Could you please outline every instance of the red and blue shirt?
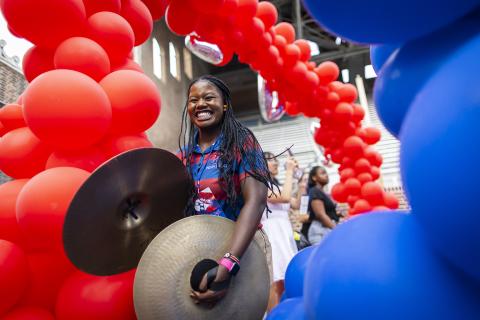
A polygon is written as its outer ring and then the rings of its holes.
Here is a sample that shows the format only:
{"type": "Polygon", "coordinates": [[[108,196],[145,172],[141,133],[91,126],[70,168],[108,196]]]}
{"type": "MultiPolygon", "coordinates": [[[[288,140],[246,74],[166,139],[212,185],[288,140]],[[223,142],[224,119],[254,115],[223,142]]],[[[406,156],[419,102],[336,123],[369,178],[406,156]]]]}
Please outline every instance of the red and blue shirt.
{"type": "MultiPolygon", "coordinates": [[[[245,160],[240,156],[236,157],[236,161],[233,168],[233,181],[237,195],[237,201],[233,206],[227,204],[227,193],[222,187],[220,180],[220,171],[218,166],[220,155],[220,148],[223,136],[219,136],[213,145],[202,152],[200,147],[197,143],[192,150],[191,169],[190,171],[198,194],[195,200],[195,214],[206,214],[220,216],[236,221],[243,205],[244,201],[241,191],[241,182],[248,176],[249,166],[245,160]]],[[[181,159],[181,152],[176,155],[181,159]]],[[[262,156],[260,150],[258,155],[262,156]]]]}

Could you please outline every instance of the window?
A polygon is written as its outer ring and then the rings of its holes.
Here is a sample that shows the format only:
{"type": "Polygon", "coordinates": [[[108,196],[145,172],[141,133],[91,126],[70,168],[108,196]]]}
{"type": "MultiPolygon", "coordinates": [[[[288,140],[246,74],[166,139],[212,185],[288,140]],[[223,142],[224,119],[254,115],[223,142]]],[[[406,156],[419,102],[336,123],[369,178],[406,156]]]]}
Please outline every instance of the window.
{"type": "Polygon", "coordinates": [[[163,58],[162,49],[157,41],[154,37],[152,46],[153,54],[153,72],[156,77],[161,80],[163,77],[163,58]]]}
{"type": "Polygon", "coordinates": [[[172,42],[169,42],[169,64],[170,74],[175,78],[180,81],[179,65],[179,61],[178,57],[179,55],[176,48],[175,47],[172,42]]]}
{"type": "Polygon", "coordinates": [[[141,46],[136,46],[138,47],[134,47],[133,53],[133,57],[134,61],[140,65],[142,65],[142,53],[141,46]]]}
{"type": "Polygon", "coordinates": [[[188,79],[192,80],[193,76],[192,57],[190,51],[186,48],[183,49],[184,63],[184,72],[188,78],[188,79]]]}
{"type": "Polygon", "coordinates": [[[350,74],[348,69],[344,69],[342,70],[341,71],[342,79],[344,83],[348,83],[350,80],[349,78],[350,74]]]}

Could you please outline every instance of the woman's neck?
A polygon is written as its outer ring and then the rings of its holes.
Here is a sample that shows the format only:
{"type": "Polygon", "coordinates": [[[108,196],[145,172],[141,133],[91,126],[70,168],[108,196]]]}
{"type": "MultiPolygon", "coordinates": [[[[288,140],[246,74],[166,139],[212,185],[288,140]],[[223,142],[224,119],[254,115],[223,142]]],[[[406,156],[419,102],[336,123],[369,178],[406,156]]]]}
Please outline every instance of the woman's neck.
{"type": "Polygon", "coordinates": [[[197,142],[200,147],[201,150],[204,151],[209,147],[214,144],[214,143],[220,134],[221,130],[220,126],[215,128],[209,129],[199,129],[198,134],[198,142],[197,142]]]}

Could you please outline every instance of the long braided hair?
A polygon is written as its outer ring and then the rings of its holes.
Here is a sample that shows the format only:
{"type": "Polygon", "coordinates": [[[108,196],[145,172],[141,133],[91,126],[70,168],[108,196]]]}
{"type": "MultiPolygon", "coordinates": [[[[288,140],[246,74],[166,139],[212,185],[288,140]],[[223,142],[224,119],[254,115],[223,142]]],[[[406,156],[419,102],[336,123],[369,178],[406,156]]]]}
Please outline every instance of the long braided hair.
{"type": "MultiPolygon", "coordinates": [[[[208,75],[204,75],[192,81],[189,86],[188,93],[194,84],[200,81],[206,81],[213,85],[218,89],[222,96],[223,102],[227,107],[222,119],[221,128],[222,141],[219,150],[220,155],[217,164],[220,174],[220,185],[227,195],[226,203],[228,209],[232,209],[236,207],[237,203],[237,192],[233,178],[238,158],[245,162],[246,173],[264,184],[273,194],[273,189],[276,184],[269,172],[267,164],[261,148],[253,133],[236,119],[233,112],[230,91],[224,82],[214,76],[208,75]]],[[[193,182],[192,167],[192,161],[193,151],[195,144],[195,136],[197,131],[188,115],[188,96],[187,101],[183,110],[182,117],[181,129],[179,137],[179,147],[181,151],[181,157],[193,182]]],[[[198,197],[197,190],[192,182],[192,187],[187,205],[185,211],[187,216],[194,214],[194,208],[195,202],[198,197]]]]}

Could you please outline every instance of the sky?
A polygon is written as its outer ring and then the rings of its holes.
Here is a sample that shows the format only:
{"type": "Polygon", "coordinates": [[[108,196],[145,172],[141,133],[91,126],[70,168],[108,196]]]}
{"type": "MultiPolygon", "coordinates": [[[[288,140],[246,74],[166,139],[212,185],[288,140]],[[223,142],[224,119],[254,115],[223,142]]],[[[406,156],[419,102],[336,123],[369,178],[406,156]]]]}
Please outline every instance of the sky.
{"type": "Polygon", "coordinates": [[[7,44],[5,48],[4,48],[8,56],[12,56],[16,55],[22,60],[25,53],[32,45],[31,43],[23,39],[17,38],[10,33],[7,27],[7,24],[3,16],[0,13],[0,39],[6,40],[7,44]]]}

